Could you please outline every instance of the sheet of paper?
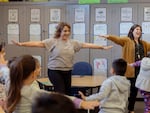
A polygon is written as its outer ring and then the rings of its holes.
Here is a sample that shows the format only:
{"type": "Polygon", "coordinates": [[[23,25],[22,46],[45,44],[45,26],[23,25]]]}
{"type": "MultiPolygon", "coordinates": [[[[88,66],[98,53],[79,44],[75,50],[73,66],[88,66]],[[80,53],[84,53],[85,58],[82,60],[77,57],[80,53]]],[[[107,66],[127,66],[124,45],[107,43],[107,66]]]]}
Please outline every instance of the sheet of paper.
{"type": "Polygon", "coordinates": [[[121,21],[132,21],[132,8],[130,7],[123,7],[125,8],[121,8],[121,21]]]}
{"type": "Polygon", "coordinates": [[[55,23],[52,23],[54,24],[49,24],[49,34],[51,35],[55,34],[56,28],[56,26],[59,24],[55,23]]]}
{"type": "Polygon", "coordinates": [[[105,24],[94,24],[94,35],[101,35],[99,34],[103,35],[101,34],[107,34],[107,25],[105,24]]]}
{"type": "Polygon", "coordinates": [[[120,35],[127,34],[128,34],[128,33],[130,29],[133,24],[134,23],[128,22],[123,22],[125,23],[120,23],[120,35]]]}
{"type": "Polygon", "coordinates": [[[7,32],[8,40],[8,44],[12,44],[11,40],[14,40],[18,42],[19,40],[19,24],[8,24],[7,27],[7,32]]]}
{"type": "Polygon", "coordinates": [[[107,40],[98,36],[95,35],[94,38],[94,44],[107,46],[107,40]]]}
{"type": "Polygon", "coordinates": [[[142,22],[142,32],[145,34],[150,34],[150,22],[142,22]]]}
{"type": "Polygon", "coordinates": [[[85,35],[85,23],[77,23],[73,24],[73,34],[84,35],[85,35]]]}
{"type": "Polygon", "coordinates": [[[19,24],[8,24],[7,27],[7,34],[14,34],[19,35],[19,24]]]}
{"type": "Polygon", "coordinates": [[[80,41],[81,42],[85,42],[85,35],[73,35],[73,39],[76,40],[80,41]]]}
{"type": "Polygon", "coordinates": [[[143,34],[142,36],[142,40],[144,40],[150,43],[150,33],[148,34],[143,34]]]}
{"type": "Polygon", "coordinates": [[[53,22],[60,22],[61,18],[61,10],[59,9],[50,9],[50,21],[53,22]]]}
{"type": "Polygon", "coordinates": [[[150,21],[150,7],[144,7],[144,21],[150,21]]]}
{"type": "Polygon", "coordinates": [[[107,59],[103,58],[95,58],[94,61],[94,75],[106,76],[107,78],[107,59]]]}
{"type": "Polygon", "coordinates": [[[40,41],[41,39],[41,25],[39,24],[30,24],[30,29],[29,27],[30,33],[29,31],[30,41],[40,41]]]}
{"type": "Polygon", "coordinates": [[[83,8],[75,8],[75,22],[84,22],[85,14],[85,9],[83,8]]]}
{"type": "Polygon", "coordinates": [[[106,8],[96,8],[95,11],[95,17],[96,21],[100,21],[105,22],[106,20],[106,8]]]}
{"type": "Polygon", "coordinates": [[[31,22],[40,22],[40,9],[31,9],[31,22]]]}
{"type": "Polygon", "coordinates": [[[9,34],[7,35],[8,39],[8,44],[13,44],[11,41],[13,40],[17,42],[19,42],[19,35],[13,34],[9,34]]]}
{"type": "Polygon", "coordinates": [[[9,9],[8,12],[8,21],[11,22],[18,22],[18,9],[9,9]]]}
{"type": "Polygon", "coordinates": [[[29,32],[30,30],[29,34],[32,35],[41,35],[41,25],[39,24],[30,24],[29,32]]]}

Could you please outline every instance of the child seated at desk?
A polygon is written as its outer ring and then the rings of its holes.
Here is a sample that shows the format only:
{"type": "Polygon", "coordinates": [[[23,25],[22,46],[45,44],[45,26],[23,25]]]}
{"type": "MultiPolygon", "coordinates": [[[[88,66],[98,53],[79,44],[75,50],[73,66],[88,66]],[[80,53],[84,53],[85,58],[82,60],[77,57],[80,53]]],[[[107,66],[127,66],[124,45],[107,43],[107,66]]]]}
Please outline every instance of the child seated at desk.
{"type": "Polygon", "coordinates": [[[100,89],[99,93],[93,94],[87,97],[86,98],[82,92],[79,92],[80,95],[83,100],[96,100],[100,101],[100,109],[99,113],[125,113],[125,111],[128,100],[130,85],[130,83],[124,75],[126,71],[127,67],[127,62],[125,60],[121,59],[117,59],[113,61],[111,70],[110,71],[113,76],[110,77],[103,82],[100,89]]]}
{"type": "MultiPolygon", "coordinates": [[[[16,57],[11,63],[10,62],[8,66],[10,70],[10,84],[6,99],[7,100],[6,103],[7,112],[10,113],[31,113],[31,106],[34,99],[37,96],[44,92],[46,93],[50,93],[52,92],[47,92],[43,90],[36,86],[38,85],[33,85],[34,81],[37,79],[37,75],[38,75],[40,71],[40,67],[39,63],[36,63],[37,59],[36,59],[30,55],[22,55],[24,56],[16,57]]],[[[83,101],[74,97],[67,97],[69,98],[73,101],[76,106],[76,107],[80,107],[86,109],[94,109],[94,107],[99,105],[100,104],[96,101],[89,102],[83,101]]]]}

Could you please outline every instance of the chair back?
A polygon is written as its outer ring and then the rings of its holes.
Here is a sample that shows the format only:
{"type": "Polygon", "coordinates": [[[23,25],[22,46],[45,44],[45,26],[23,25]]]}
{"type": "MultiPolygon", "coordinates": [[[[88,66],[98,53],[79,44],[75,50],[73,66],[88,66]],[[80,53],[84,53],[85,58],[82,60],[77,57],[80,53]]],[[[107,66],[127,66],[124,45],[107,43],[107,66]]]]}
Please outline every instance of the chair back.
{"type": "Polygon", "coordinates": [[[92,67],[90,63],[86,62],[78,62],[73,65],[72,75],[92,75],[92,67]]]}

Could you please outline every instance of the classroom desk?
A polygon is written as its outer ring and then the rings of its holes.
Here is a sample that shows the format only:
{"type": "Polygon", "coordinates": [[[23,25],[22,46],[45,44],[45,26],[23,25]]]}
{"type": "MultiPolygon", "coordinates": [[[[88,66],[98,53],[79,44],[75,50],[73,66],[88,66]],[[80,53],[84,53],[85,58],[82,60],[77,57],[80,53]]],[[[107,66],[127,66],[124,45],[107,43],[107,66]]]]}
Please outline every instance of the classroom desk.
{"type": "MultiPolygon", "coordinates": [[[[107,77],[103,76],[93,76],[95,75],[91,76],[85,76],[87,75],[83,76],[73,75],[72,78],[72,87],[76,88],[74,87],[81,88],[90,88],[91,90],[91,94],[93,90],[93,88],[98,88],[98,91],[102,83],[106,78],[107,80],[107,77]]],[[[45,87],[42,89],[45,89],[46,86],[46,89],[51,89],[52,91],[53,87],[52,82],[51,84],[48,78],[40,78],[36,80],[38,81],[38,82],[44,85],[43,87],[45,87]]]]}

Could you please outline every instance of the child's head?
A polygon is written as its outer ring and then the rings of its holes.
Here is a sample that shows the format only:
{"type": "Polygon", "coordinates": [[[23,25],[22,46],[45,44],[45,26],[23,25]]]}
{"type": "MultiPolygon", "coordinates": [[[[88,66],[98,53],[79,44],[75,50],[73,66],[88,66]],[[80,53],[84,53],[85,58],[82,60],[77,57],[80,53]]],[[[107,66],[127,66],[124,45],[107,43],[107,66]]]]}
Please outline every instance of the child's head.
{"type": "Polygon", "coordinates": [[[8,62],[8,66],[10,69],[10,86],[9,88],[7,102],[8,110],[10,113],[14,110],[16,105],[19,101],[21,97],[21,89],[24,84],[26,80],[30,80],[31,82],[31,83],[35,80],[37,76],[36,73],[37,75],[36,68],[36,62],[37,62],[35,58],[30,55],[22,55],[24,56],[16,57],[15,57],[8,62]]]}
{"type": "Polygon", "coordinates": [[[68,98],[63,95],[56,93],[47,94],[49,93],[44,93],[42,94],[36,98],[35,99],[35,100],[32,106],[32,113],[76,113],[76,109],[72,101],[68,98]]]}
{"type": "Polygon", "coordinates": [[[120,75],[120,76],[124,76],[125,73],[127,68],[127,62],[123,59],[119,58],[121,59],[115,59],[112,64],[111,70],[111,74],[120,75]]]}

